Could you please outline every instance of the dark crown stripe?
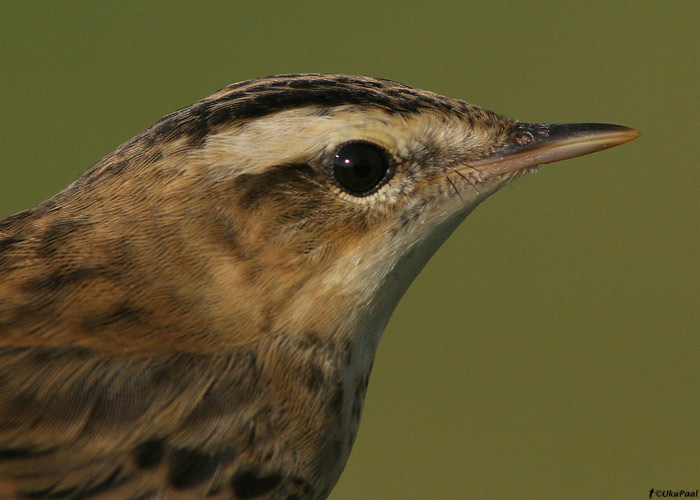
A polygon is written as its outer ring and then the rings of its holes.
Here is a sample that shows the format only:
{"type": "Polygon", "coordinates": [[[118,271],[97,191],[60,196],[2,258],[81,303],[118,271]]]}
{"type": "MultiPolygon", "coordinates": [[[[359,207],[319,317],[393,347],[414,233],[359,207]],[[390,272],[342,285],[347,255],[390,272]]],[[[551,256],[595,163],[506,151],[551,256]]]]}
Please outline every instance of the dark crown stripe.
{"type": "Polygon", "coordinates": [[[231,85],[192,105],[165,117],[144,133],[140,138],[153,141],[165,138],[173,139],[189,135],[199,141],[214,128],[224,123],[240,120],[258,118],[281,111],[307,106],[333,107],[343,105],[363,105],[379,107],[393,113],[414,113],[426,108],[433,108],[445,111],[463,110],[465,103],[413,88],[396,82],[365,77],[352,77],[341,75],[284,75],[257,79],[231,85]]]}

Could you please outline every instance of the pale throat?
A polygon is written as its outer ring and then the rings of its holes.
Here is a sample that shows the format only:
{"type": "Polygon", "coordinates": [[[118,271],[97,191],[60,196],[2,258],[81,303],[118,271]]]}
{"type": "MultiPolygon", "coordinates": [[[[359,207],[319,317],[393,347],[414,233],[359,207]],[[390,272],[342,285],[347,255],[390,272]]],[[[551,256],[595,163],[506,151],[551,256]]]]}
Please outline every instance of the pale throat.
{"type": "Polygon", "coordinates": [[[365,377],[369,375],[382,335],[396,306],[412,282],[434,254],[475,206],[463,206],[453,212],[436,217],[429,217],[413,229],[402,232],[379,231],[376,239],[367,241],[360,247],[354,248],[336,261],[332,272],[325,273],[320,289],[335,290],[339,297],[345,297],[348,302],[343,307],[343,318],[338,317],[339,328],[326,332],[340,343],[350,344],[352,349],[351,362],[340,366],[346,377],[352,378],[365,377]]]}

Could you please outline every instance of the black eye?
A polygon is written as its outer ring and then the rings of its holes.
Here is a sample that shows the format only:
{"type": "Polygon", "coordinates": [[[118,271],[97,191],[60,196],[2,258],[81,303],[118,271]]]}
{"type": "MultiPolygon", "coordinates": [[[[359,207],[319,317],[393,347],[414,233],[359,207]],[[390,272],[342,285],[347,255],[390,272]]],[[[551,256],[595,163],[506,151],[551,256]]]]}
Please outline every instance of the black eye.
{"type": "Polygon", "coordinates": [[[332,160],[332,174],[334,179],[339,186],[349,193],[356,196],[366,196],[374,192],[382,185],[387,182],[393,173],[392,162],[388,153],[382,148],[371,143],[358,141],[343,144],[336,151],[332,160]]]}

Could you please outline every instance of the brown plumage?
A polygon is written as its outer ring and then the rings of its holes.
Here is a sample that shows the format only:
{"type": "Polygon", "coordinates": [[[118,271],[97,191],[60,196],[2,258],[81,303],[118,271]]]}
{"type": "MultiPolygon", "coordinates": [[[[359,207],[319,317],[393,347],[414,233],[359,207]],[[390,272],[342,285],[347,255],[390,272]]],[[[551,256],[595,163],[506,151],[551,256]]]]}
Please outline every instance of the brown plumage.
{"type": "Polygon", "coordinates": [[[522,124],[466,103],[385,80],[337,75],[283,75],[231,85],[189,107],[168,116],[109,155],[62,192],[35,207],[0,221],[0,499],[217,499],[318,500],[326,498],[341,473],[355,437],[375,350],[391,311],[420,268],[471,209],[510,180],[540,164],[609,147],[635,138],[638,132],[619,126],[522,124]]]}

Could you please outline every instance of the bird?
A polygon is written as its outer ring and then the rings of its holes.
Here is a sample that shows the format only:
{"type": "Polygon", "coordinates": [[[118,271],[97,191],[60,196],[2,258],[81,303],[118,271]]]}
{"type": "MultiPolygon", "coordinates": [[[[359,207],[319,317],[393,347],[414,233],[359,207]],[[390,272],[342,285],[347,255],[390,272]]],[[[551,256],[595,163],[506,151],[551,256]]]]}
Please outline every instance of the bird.
{"type": "Polygon", "coordinates": [[[113,151],[54,197],[0,221],[0,499],[177,500],[201,499],[320,500],[327,498],[342,472],[357,433],[373,361],[383,331],[399,299],[430,257],[478,204],[505,185],[544,164],[594,152],[639,138],[638,130],[608,123],[546,124],[516,121],[472,104],[385,79],[331,74],[285,74],[234,83],[166,117],[113,151]]]}

